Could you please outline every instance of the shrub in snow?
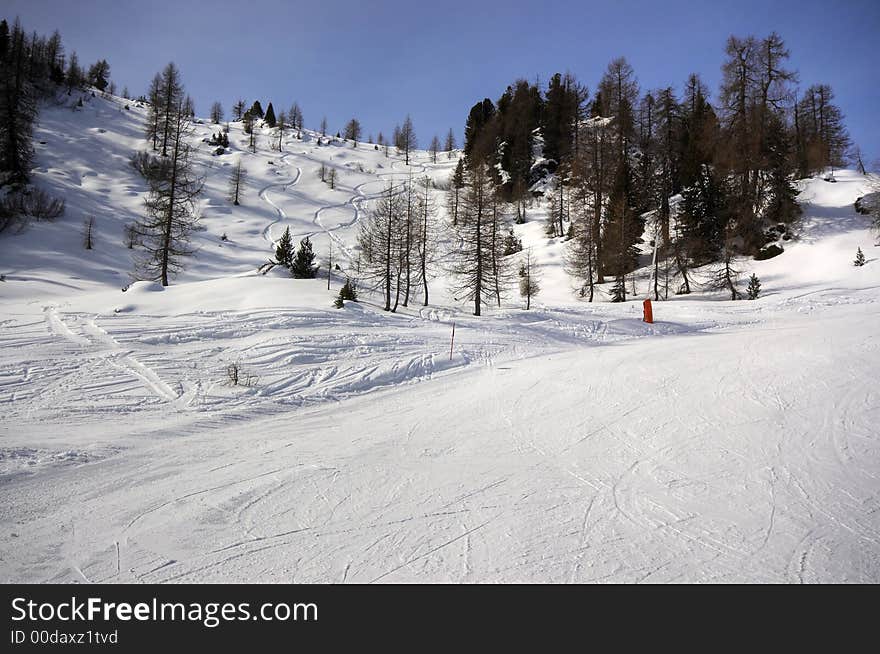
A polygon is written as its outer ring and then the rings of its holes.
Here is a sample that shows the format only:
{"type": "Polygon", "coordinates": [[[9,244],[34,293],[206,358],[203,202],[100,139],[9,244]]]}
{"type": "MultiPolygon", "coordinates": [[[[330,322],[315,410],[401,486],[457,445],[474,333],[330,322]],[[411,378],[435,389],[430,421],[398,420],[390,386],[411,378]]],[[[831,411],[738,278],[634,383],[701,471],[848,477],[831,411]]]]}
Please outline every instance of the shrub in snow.
{"type": "Polygon", "coordinates": [[[856,260],[855,258],[854,263],[855,266],[860,267],[865,265],[866,261],[865,257],[860,247],[857,250],[856,260]]]}
{"type": "Polygon", "coordinates": [[[228,365],[226,370],[227,380],[231,386],[245,386],[249,387],[255,385],[259,381],[257,377],[244,370],[240,362],[233,362],[228,365]]]}
{"type": "Polygon", "coordinates": [[[356,285],[350,278],[346,278],[346,282],[340,290],[337,297],[334,301],[334,306],[337,308],[344,308],[344,300],[354,301],[356,302],[358,298],[356,285]]]}
{"type": "Polygon", "coordinates": [[[522,251],[523,248],[521,240],[514,233],[513,229],[510,229],[504,239],[503,246],[504,247],[503,254],[506,256],[522,251]]]}
{"type": "Polygon", "coordinates": [[[747,289],[747,296],[749,300],[753,300],[757,299],[761,291],[761,284],[759,279],[756,274],[753,273],[750,278],[749,283],[747,289]]]}
{"type": "Polygon", "coordinates": [[[65,207],[64,201],[53,198],[41,190],[30,190],[26,189],[20,192],[10,193],[0,200],[0,232],[17,224],[22,230],[30,220],[45,221],[51,221],[63,215],[65,207]]]}

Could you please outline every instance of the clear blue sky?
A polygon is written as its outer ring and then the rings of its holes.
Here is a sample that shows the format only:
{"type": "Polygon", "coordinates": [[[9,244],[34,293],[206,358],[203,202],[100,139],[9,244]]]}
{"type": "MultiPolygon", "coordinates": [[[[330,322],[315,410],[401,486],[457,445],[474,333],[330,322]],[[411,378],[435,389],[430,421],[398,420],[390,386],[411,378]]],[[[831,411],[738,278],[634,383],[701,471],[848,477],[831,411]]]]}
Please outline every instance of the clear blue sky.
{"type": "Polygon", "coordinates": [[[202,116],[216,98],[228,109],[235,97],[274,103],[277,111],[298,99],[308,126],[316,127],[325,113],[334,132],[354,115],[363,123],[365,134],[388,132],[410,112],[422,146],[453,127],[459,140],[469,107],[484,96],[495,100],[514,78],[542,79],[542,87],[552,73],[570,71],[593,90],[609,60],[622,54],[630,60],[644,89],[674,83],[679,89],[689,72],[699,72],[714,91],[718,84],[725,40],[731,34],[761,36],[775,30],[786,40],[803,87],[816,82],[831,83],[853,136],[871,160],[880,158],[880,0],[744,0],[722,3],[699,1],[552,1],[441,0],[437,2],[328,0],[310,1],[259,0],[195,2],[160,0],[4,0],[3,15],[20,16],[27,29],[47,33],[58,27],[68,50],[76,50],[84,64],[105,57],[120,91],[125,84],[133,94],[144,93],[150,79],[168,60],[175,60],[202,116]]]}

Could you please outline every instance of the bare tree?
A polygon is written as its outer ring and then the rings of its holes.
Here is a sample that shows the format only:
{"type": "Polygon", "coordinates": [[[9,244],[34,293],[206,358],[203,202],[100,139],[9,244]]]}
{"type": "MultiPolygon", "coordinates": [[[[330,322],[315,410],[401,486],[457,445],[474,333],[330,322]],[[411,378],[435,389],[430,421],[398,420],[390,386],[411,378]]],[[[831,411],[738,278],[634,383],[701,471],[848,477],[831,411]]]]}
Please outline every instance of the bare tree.
{"type": "Polygon", "coordinates": [[[398,147],[402,150],[405,156],[405,164],[409,165],[410,152],[417,147],[417,140],[412,121],[409,115],[407,115],[404,121],[403,125],[400,129],[399,138],[399,143],[398,147]]]}
{"type": "Polygon", "coordinates": [[[540,292],[540,279],[538,271],[535,268],[531,252],[531,247],[526,252],[525,260],[521,265],[519,272],[520,282],[519,280],[520,296],[526,299],[526,310],[530,310],[531,299],[540,292]]]}
{"type": "Polygon", "coordinates": [[[236,206],[240,205],[244,190],[245,183],[247,175],[247,171],[242,165],[240,157],[233,166],[229,182],[229,200],[236,206]]]}
{"type": "Polygon", "coordinates": [[[360,139],[362,130],[360,123],[356,118],[352,118],[346,125],[344,132],[344,139],[353,141],[354,147],[357,147],[357,143],[360,139]]]}
{"type": "Polygon", "coordinates": [[[375,288],[381,290],[384,296],[384,311],[392,311],[392,289],[397,281],[399,286],[400,273],[399,269],[400,257],[400,228],[404,209],[401,197],[391,181],[361,225],[358,240],[358,244],[363,254],[363,269],[364,279],[375,288]]]}
{"type": "MultiPolygon", "coordinates": [[[[162,137],[162,157],[168,156],[168,146],[177,127],[179,109],[185,101],[183,94],[184,93],[179,70],[173,62],[169,62],[162,72],[158,98],[159,102],[159,118],[162,137]]],[[[191,100],[187,106],[192,111],[191,100]]]]}
{"type": "Polygon", "coordinates": [[[94,225],[94,217],[89,216],[84,222],[83,227],[83,244],[85,249],[89,250],[93,249],[94,239],[93,241],[94,225]]]}
{"type": "Polygon", "coordinates": [[[432,139],[429,148],[432,160],[432,163],[437,164],[437,155],[440,148],[440,142],[439,137],[435,135],[432,139]]]}
{"type": "Polygon", "coordinates": [[[326,116],[325,115],[322,119],[320,127],[322,136],[326,136],[326,132],[327,130],[328,124],[326,116]]]}
{"type": "Polygon", "coordinates": [[[187,142],[191,132],[192,103],[188,97],[177,102],[167,116],[170,126],[165,143],[169,153],[166,173],[147,180],[150,188],[146,203],[146,217],[136,225],[145,253],[138,263],[138,273],[141,278],[157,280],[164,286],[168,286],[171,277],[183,269],[183,258],[194,254],[195,250],[190,243],[190,235],[196,225],[198,218],[195,212],[195,201],[202,189],[203,179],[196,176],[191,158],[191,148],[187,142]]]}
{"type": "Polygon", "coordinates": [[[423,287],[423,306],[429,306],[429,290],[428,285],[430,270],[434,265],[437,252],[437,236],[435,226],[436,209],[430,193],[431,179],[426,175],[420,182],[417,199],[417,213],[418,225],[415,240],[419,263],[418,277],[423,287]]]}
{"type": "Polygon", "coordinates": [[[451,127],[448,132],[445,140],[445,144],[444,148],[447,153],[447,158],[451,159],[453,155],[453,152],[456,146],[455,134],[451,127]]]}
{"type": "Polygon", "coordinates": [[[211,106],[210,113],[210,118],[213,124],[219,124],[223,120],[224,114],[221,103],[219,101],[215,101],[211,106]]]}
{"type": "Polygon", "coordinates": [[[497,299],[500,285],[496,277],[500,273],[493,248],[494,227],[496,222],[493,218],[493,186],[491,174],[487,165],[479,164],[468,172],[461,210],[462,216],[455,228],[459,244],[449,255],[453,262],[451,271],[458,280],[454,288],[456,296],[474,303],[474,316],[481,316],[481,306],[497,299]]]}
{"type": "Polygon", "coordinates": [[[233,105],[233,116],[235,121],[241,121],[247,108],[247,102],[243,99],[239,98],[233,105]]]}

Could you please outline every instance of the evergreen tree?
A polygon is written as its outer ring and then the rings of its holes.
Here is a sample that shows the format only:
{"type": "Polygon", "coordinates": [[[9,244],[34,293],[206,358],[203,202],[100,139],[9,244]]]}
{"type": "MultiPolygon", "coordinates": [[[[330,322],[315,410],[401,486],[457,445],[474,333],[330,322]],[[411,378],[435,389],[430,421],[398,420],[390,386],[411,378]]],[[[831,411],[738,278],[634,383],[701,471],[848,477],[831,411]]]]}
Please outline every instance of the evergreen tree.
{"type": "Polygon", "coordinates": [[[756,274],[753,273],[749,279],[749,283],[747,289],[747,296],[749,300],[754,300],[758,298],[761,291],[761,284],[759,279],[756,274]]]}
{"type": "Polygon", "coordinates": [[[274,128],[276,125],[276,118],[273,106],[270,101],[265,112],[264,119],[266,123],[270,128],[274,128]]]}
{"type": "Polygon", "coordinates": [[[106,90],[110,81],[110,67],[107,61],[103,59],[97,62],[90,67],[88,73],[88,83],[102,92],[106,90]]]}
{"type": "Polygon", "coordinates": [[[0,179],[0,184],[4,181],[12,183],[26,183],[30,177],[30,169],[34,151],[31,140],[32,126],[37,114],[36,92],[28,76],[27,64],[28,50],[27,39],[17,18],[9,36],[8,55],[0,68],[0,171],[5,172],[6,180],[0,179]]]}
{"type": "Polygon", "coordinates": [[[264,116],[264,113],[259,100],[255,100],[251,107],[248,111],[254,119],[258,118],[263,120],[264,116]]]}
{"type": "Polygon", "coordinates": [[[69,59],[68,66],[65,72],[65,80],[68,90],[69,95],[73,90],[81,87],[84,81],[84,75],[79,63],[77,53],[74,51],[69,59]]]}
{"type": "Polygon", "coordinates": [[[357,302],[358,298],[357,293],[357,286],[351,279],[347,277],[344,285],[341,287],[337,297],[334,301],[334,306],[337,308],[343,308],[345,300],[357,302]]]}
{"type": "Polygon", "coordinates": [[[289,228],[287,227],[281,238],[276,245],[274,261],[279,265],[282,265],[291,270],[294,264],[295,250],[289,228]]]}
{"type": "Polygon", "coordinates": [[[854,263],[855,266],[860,267],[865,265],[866,261],[865,257],[860,247],[857,250],[857,254],[854,263]]]}
{"type": "Polygon", "coordinates": [[[289,266],[293,277],[298,279],[315,278],[318,270],[318,266],[314,264],[315,256],[312,245],[308,236],[301,240],[292,264],[289,266]]]}
{"type": "Polygon", "coordinates": [[[464,154],[468,167],[475,168],[484,163],[495,163],[491,161],[494,155],[496,143],[494,126],[495,106],[488,97],[476,104],[470,110],[465,127],[464,154]]]}

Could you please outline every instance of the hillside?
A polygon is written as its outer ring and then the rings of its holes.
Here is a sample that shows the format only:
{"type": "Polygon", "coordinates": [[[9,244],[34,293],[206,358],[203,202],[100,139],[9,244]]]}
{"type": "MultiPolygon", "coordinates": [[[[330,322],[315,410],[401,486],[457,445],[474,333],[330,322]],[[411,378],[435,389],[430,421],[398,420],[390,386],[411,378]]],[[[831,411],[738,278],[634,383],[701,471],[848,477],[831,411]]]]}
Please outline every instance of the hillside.
{"type": "MultiPolygon", "coordinates": [[[[880,262],[867,219],[852,207],[868,183],[853,171],[840,171],[835,184],[816,178],[801,182],[802,223],[797,238],[774,260],[737,262],[744,275],[758,274],[764,294],[756,301],[730,302],[721,293],[701,292],[654,303],[654,325],[641,322],[641,302],[648,290],[648,268],[635,276],[637,302],[580,301],[563,269],[564,242],[544,234],[545,208],[535,205],[515,230],[538,261],[543,290],[529,312],[515,293],[481,319],[453,297],[442,264],[432,282],[432,303],[385,314],[370,293],[339,311],[330,304],[346,273],[355,271],[358,225],[386,181],[417,174],[445,184],[457,160],[418,151],[409,166],[371,145],[288,137],[279,155],[261,132],[258,153],[248,153],[240,124],[231,124],[229,151],[216,157],[201,143],[197,160],[206,174],[197,254],[170,287],[131,281],[132,251],[124,246],[124,228],[142,214],[145,185],[127,161],[143,142],[144,109],[117,98],[89,98],[81,109],[68,102],[42,111],[36,132],[36,184],[68,202],[64,218],[0,236],[0,345],[0,478],[11,501],[0,509],[3,581],[554,581],[880,582],[880,535],[878,409],[880,262]],[[324,267],[315,281],[256,273],[287,226],[297,240],[310,235],[324,267]],[[225,197],[229,169],[240,157],[250,174],[242,207],[233,207],[225,197]],[[249,387],[228,385],[225,368],[236,361],[257,380],[249,387]],[[81,247],[81,224],[94,215],[97,235],[93,251],[81,247]],[[321,163],[340,172],[333,190],[317,177],[321,163]],[[326,255],[331,245],[339,270],[327,291],[326,255]],[[852,266],[857,246],[868,256],[866,267],[852,266]]],[[[196,126],[196,144],[217,129],[205,121],[196,126]]]]}

